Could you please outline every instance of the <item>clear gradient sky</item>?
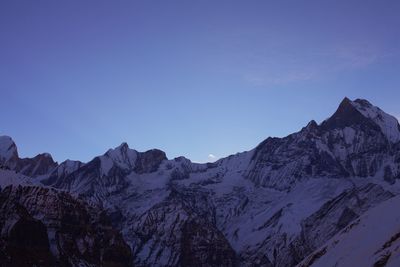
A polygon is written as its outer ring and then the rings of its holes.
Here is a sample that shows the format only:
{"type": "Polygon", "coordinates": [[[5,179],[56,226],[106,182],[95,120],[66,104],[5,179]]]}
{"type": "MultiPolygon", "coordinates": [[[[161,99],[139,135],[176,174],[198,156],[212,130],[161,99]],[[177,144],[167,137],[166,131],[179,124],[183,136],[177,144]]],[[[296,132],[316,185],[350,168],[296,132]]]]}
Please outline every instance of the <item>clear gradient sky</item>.
{"type": "Polygon", "coordinates": [[[65,1],[1,0],[0,5],[0,134],[11,135],[16,142],[21,156],[33,156],[41,152],[50,152],[56,160],[75,159],[86,161],[125,141],[133,148],[142,151],[153,148],[165,150],[169,158],[182,155],[199,162],[213,160],[207,156],[212,153],[216,158],[252,148],[269,136],[283,136],[298,130],[312,119],[320,122],[333,113],[343,97],[366,98],[389,113],[400,117],[400,1],[394,0],[260,1],[247,0],[239,1],[172,1],[109,1],[71,0],[65,1]]]}

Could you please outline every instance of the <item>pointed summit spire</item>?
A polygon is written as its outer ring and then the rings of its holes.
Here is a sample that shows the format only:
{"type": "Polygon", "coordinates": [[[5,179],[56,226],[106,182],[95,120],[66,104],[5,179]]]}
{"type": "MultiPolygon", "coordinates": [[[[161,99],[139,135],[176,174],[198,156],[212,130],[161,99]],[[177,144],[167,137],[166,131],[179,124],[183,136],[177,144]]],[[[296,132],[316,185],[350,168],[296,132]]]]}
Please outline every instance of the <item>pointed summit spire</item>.
{"type": "Polygon", "coordinates": [[[340,105],[342,105],[343,104],[344,105],[349,104],[353,103],[352,102],[346,95],[341,102],[340,105]]]}
{"type": "Polygon", "coordinates": [[[347,97],[344,97],[344,98],[339,105],[339,106],[336,112],[343,113],[341,112],[345,112],[352,111],[354,108],[353,102],[347,97]]]}
{"type": "Polygon", "coordinates": [[[7,136],[0,136],[0,163],[4,163],[8,161],[14,161],[18,159],[18,154],[17,147],[15,143],[11,137],[7,136]]]}
{"type": "Polygon", "coordinates": [[[316,121],[315,120],[311,120],[307,125],[308,126],[303,127],[302,130],[302,131],[313,132],[317,131],[319,126],[318,125],[316,121]]]}
{"type": "Polygon", "coordinates": [[[309,128],[314,129],[318,127],[318,125],[315,120],[311,120],[307,125],[306,127],[309,128]]]}
{"type": "Polygon", "coordinates": [[[369,101],[362,99],[357,99],[352,102],[349,98],[345,97],[334,114],[328,119],[321,123],[321,129],[328,130],[349,127],[357,125],[361,126],[365,129],[373,129],[382,132],[390,143],[396,143],[400,141],[400,126],[396,118],[386,113],[379,108],[373,105],[369,101]]]}
{"type": "Polygon", "coordinates": [[[334,114],[328,119],[324,121],[321,125],[324,129],[329,129],[342,128],[365,122],[366,118],[362,113],[358,111],[354,104],[349,98],[345,97],[341,102],[338,108],[334,114]]]}
{"type": "Polygon", "coordinates": [[[129,149],[129,145],[125,142],[121,143],[118,147],[114,148],[117,150],[126,151],[129,149]]]}

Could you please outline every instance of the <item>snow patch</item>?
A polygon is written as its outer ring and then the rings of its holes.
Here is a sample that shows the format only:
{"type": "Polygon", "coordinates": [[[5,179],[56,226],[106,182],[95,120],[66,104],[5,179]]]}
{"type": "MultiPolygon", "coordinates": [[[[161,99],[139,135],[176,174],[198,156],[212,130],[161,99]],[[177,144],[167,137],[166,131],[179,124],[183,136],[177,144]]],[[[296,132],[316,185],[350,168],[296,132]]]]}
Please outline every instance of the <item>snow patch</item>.
{"type": "Polygon", "coordinates": [[[352,103],[355,108],[366,117],[371,119],[380,127],[383,134],[387,137],[390,142],[395,143],[400,141],[400,130],[398,120],[394,117],[386,113],[379,108],[371,104],[365,100],[356,100],[352,102],[352,103]]]}
{"type": "Polygon", "coordinates": [[[400,195],[384,202],[368,211],[358,219],[349,224],[347,227],[301,263],[297,266],[309,266],[308,262],[315,262],[310,265],[314,267],[323,266],[372,266],[378,261],[386,257],[388,257],[386,266],[400,266],[400,213],[396,212],[400,204],[400,195]]]}

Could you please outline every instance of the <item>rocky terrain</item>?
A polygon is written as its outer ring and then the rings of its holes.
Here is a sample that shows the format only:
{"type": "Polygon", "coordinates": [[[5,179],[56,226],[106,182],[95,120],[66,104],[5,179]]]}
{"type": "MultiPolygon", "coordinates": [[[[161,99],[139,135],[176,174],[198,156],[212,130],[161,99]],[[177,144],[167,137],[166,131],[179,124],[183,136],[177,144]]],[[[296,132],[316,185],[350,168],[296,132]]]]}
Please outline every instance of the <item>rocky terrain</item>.
{"type": "Polygon", "coordinates": [[[198,164],[183,157],[168,159],[163,151],[155,149],[144,152],[133,150],[125,143],[86,163],[68,160],[58,165],[47,152],[31,158],[19,158],[17,147],[10,137],[0,136],[0,248],[0,260],[4,266],[146,266],[380,266],[399,264],[397,234],[400,224],[394,208],[399,194],[400,164],[400,126],[396,119],[364,100],[350,100],[345,98],[332,116],[319,124],[312,121],[298,132],[283,138],[268,138],[252,150],[229,156],[214,163],[198,164]],[[386,228],[376,222],[380,216],[390,221],[390,229],[379,231],[368,240],[363,224],[370,228],[386,228]],[[346,248],[358,241],[371,244],[349,253],[346,248]],[[372,257],[360,259],[364,252],[372,257]]]}

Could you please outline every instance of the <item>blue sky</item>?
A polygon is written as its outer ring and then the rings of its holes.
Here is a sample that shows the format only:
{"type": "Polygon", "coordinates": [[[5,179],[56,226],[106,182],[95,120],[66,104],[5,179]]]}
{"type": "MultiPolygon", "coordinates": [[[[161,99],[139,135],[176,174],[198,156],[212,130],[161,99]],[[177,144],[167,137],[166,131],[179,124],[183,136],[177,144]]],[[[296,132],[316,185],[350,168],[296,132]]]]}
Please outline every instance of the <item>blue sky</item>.
{"type": "Polygon", "coordinates": [[[56,160],[75,159],[86,161],[125,141],[133,148],[142,151],[153,148],[163,149],[170,158],[182,155],[199,162],[211,160],[208,156],[212,153],[217,158],[252,148],[269,136],[283,136],[298,130],[313,118],[319,122],[333,113],[343,97],[366,98],[389,113],[400,117],[399,99],[400,95],[400,1],[350,1],[82,1],[5,1],[0,1],[0,134],[11,135],[18,145],[21,156],[33,156],[41,152],[50,152],[56,160]]]}

